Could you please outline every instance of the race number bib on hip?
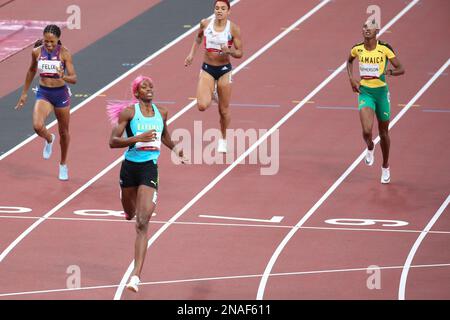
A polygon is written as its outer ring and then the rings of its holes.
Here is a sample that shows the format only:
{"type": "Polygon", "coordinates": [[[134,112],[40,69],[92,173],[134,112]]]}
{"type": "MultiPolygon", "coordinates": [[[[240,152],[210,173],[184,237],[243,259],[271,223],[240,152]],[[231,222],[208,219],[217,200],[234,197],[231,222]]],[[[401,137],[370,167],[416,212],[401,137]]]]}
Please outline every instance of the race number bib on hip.
{"type": "MultiPolygon", "coordinates": [[[[151,151],[160,150],[161,144],[161,132],[156,132],[156,137],[154,141],[148,142],[137,142],[135,146],[137,148],[136,149],[144,151],[151,151]]],[[[144,132],[137,132],[136,135],[142,134],[144,132]]]]}
{"type": "Polygon", "coordinates": [[[364,63],[360,63],[359,65],[360,73],[360,77],[364,79],[368,79],[379,78],[380,73],[380,69],[379,64],[372,64],[364,63]]]}

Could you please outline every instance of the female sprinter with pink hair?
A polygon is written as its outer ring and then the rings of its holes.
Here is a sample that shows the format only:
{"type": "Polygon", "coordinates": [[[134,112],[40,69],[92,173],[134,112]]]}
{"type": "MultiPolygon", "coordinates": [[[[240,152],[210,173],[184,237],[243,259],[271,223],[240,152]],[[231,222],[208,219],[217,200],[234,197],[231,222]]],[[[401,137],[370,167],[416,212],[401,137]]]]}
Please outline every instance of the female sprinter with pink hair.
{"type": "Polygon", "coordinates": [[[213,97],[218,100],[220,119],[220,126],[223,139],[219,139],[217,152],[227,153],[226,132],[231,120],[229,109],[231,94],[231,76],[232,66],[230,62],[230,56],[238,59],[243,56],[242,42],[239,27],[227,19],[230,14],[231,7],[228,0],[215,0],[214,12],[215,17],[210,20],[203,19],[200,24],[200,28],[188,56],[185,60],[185,66],[191,65],[195,54],[203,39],[205,47],[204,62],[200,73],[197,91],[197,106],[199,111],[205,111],[209,106],[213,97]]]}
{"type": "Polygon", "coordinates": [[[132,82],[132,93],[135,99],[131,105],[127,103],[108,105],[107,109],[110,120],[114,125],[109,142],[110,148],[122,148],[127,147],[122,164],[120,174],[121,200],[126,219],[130,220],[136,215],[136,232],[134,269],[127,288],[137,293],[141,273],[147,249],[147,239],[148,223],[156,205],[158,184],[159,184],[157,161],[160,154],[161,142],[175,152],[181,159],[182,164],[187,161],[181,149],[177,151],[173,150],[175,146],[167,127],[166,123],[168,112],[166,108],[158,107],[152,103],[154,92],[153,82],[149,77],[139,76],[132,82]]]}

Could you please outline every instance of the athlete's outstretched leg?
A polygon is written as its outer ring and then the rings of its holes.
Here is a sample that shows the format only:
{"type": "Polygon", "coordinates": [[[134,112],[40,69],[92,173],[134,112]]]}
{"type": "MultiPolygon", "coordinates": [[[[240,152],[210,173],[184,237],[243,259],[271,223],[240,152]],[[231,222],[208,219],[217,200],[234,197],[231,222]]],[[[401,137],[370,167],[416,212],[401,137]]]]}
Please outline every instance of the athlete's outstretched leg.
{"type": "Polygon", "coordinates": [[[220,118],[220,123],[221,131],[223,139],[226,139],[226,131],[230,124],[231,120],[230,112],[229,108],[231,97],[232,88],[231,79],[231,71],[221,77],[218,81],[219,108],[220,118]]]}
{"type": "Polygon", "coordinates": [[[387,121],[379,121],[378,124],[380,139],[380,144],[382,152],[383,158],[383,163],[382,167],[385,168],[389,168],[389,156],[390,146],[389,125],[389,120],[387,121]]]}
{"type": "Polygon", "coordinates": [[[137,192],[138,188],[136,187],[128,187],[126,188],[121,188],[121,200],[126,219],[128,220],[132,220],[136,214],[136,206],[137,192]]]}
{"type": "Polygon", "coordinates": [[[155,201],[155,194],[157,191],[153,188],[144,185],[140,185],[137,192],[136,209],[136,230],[135,253],[135,259],[134,268],[132,274],[140,277],[146,254],[147,250],[147,236],[149,221],[154,210],[156,206],[155,201]]]}
{"type": "Polygon", "coordinates": [[[374,119],[375,112],[370,108],[369,107],[365,107],[360,110],[360,119],[362,127],[362,132],[363,138],[366,144],[367,144],[368,150],[373,150],[374,146],[372,135],[372,134],[374,119]]]}
{"type": "Polygon", "coordinates": [[[374,120],[374,116],[375,112],[370,107],[365,107],[360,110],[360,119],[361,121],[363,138],[367,146],[365,158],[365,165],[372,166],[374,162],[374,145],[372,137],[373,124],[374,120]]]}
{"type": "Polygon", "coordinates": [[[65,165],[67,161],[68,150],[70,141],[69,129],[70,115],[70,107],[64,107],[62,108],[55,108],[55,115],[58,121],[58,126],[60,138],[61,154],[61,162],[60,160],[61,165],[65,165]]]}
{"type": "Polygon", "coordinates": [[[46,119],[53,109],[53,106],[48,101],[39,99],[36,102],[34,107],[32,120],[33,122],[33,128],[37,135],[45,139],[48,143],[52,143],[52,137],[46,128],[45,123],[46,119]]]}
{"type": "Polygon", "coordinates": [[[202,70],[199,76],[199,80],[197,90],[197,107],[199,111],[205,111],[209,106],[211,104],[212,96],[214,90],[215,80],[211,75],[206,72],[202,70]]]}

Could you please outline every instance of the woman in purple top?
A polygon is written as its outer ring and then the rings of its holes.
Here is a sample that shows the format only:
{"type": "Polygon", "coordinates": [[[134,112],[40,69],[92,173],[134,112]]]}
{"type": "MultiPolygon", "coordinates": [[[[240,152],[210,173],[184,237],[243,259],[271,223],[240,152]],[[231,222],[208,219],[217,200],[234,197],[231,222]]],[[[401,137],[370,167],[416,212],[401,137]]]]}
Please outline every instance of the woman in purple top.
{"type": "Polygon", "coordinates": [[[47,25],[43,32],[43,39],[37,41],[33,50],[31,63],[27,73],[22,93],[15,109],[19,110],[25,105],[27,98],[27,93],[33,79],[38,71],[40,77],[39,86],[36,95],[36,100],[33,113],[33,127],[37,135],[45,139],[45,144],[43,152],[44,159],[49,159],[52,152],[52,147],[55,140],[55,135],[49,133],[45,125],[45,121],[53,110],[57,119],[60,138],[61,152],[61,159],[59,169],[59,180],[68,180],[67,155],[70,138],[69,133],[70,105],[70,90],[65,83],[76,84],[77,78],[70,53],[66,47],[62,46],[60,39],[61,31],[59,27],[55,25],[47,25]]]}

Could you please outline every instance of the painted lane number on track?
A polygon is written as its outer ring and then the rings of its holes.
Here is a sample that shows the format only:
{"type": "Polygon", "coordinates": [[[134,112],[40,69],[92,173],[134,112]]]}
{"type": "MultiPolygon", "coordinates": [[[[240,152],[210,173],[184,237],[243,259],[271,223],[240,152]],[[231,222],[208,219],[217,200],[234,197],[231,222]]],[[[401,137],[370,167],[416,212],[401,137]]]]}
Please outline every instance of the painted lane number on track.
{"type": "MultiPolygon", "coordinates": [[[[85,209],[81,210],[75,210],[73,213],[77,215],[85,216],[98,217],[107,217],[111,216],[118,217],[124,217],[124,212],[122,211],[111,210],[97,209],[85,209]]],[[[0,206],[0,214],[19,214],[32,212],[31,208],[22,207],[0,206]]],[[[151,216],[156,216],[155,211],[151,216]]]]}
{"type": "Polygon", "coordinates": [[[78,210],[74,211],[74,214],[79,215],[86,216],[105,217],[109,216],[122,217],[124,216],[124,212],[122,211],[107,210],[97,209],[85,209],[81,210],[78,210]]]}
{"type": "Polygon", "coordinates": [[[336,219],[329,219],[325,221],[325,222],[329,224],[340,225],[363,226],[367,226],[371,225],[380,224],[385,227],[400,227],[408,225],[409,223],[404,221],[396,220],[388,220],[366,219],[359,219],[343,218],[340,218],[336,219]]]}
{"type": "Polygon", "coordinates": [[[27,213],[32,211],[32,209],[23,207],[14,207],[4,206],[0,206],[0,214],[12,214],[27,213]]]}
{"type": "MultiPolygon", "coordinates": [[[[121,217],[125,216],[123,211],[108,210],[96,209],[85,209],[83,210],[78,210],[74,211],[74,214],[86,216],[104,217],[111,216],[121,217]]],[[[0,206],[0,214],[14,214],[27,213],[32,212],[32,208],[20,207],[0,206]]]]}
{"type": "MultiPolygon", "coordinates": [[[[119,217],[123,217],[125,216],[124,211],[107,210],[101,209],[85,209],[81,210],[75,210],[73,213],[77,215],[87,216],[96,217],[106,217],[110,216],[119,217]]],[[[156,212],[155,211],[152,215],[152,216],[156,216],[156,212]]]]}

